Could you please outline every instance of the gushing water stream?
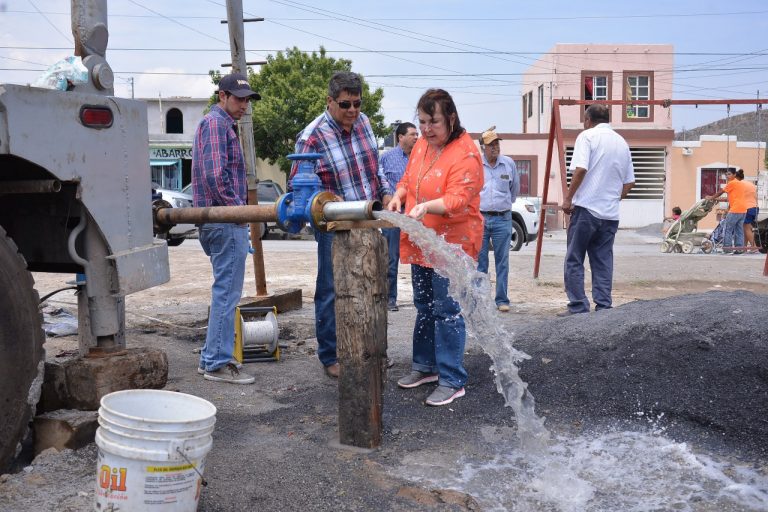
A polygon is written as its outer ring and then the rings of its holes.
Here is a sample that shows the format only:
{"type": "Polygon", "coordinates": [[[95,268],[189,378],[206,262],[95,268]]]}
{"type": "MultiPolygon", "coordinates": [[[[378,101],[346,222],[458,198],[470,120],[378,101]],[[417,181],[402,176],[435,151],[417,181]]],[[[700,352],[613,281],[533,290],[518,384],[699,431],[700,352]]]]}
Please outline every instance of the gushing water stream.
{"type": "Polygon", "coordinates": [[[453,458],[424,458],[424,454],[406,455],[397,474],[434,485],[459,489],[476,497],[485,510],[554,511],[726,511],[768,510],[768,478],[754,469],[692,453],[684,443],[676,443],[661,436],[663,429],[653,429],[649,434],[616,431],[588,433],[572,439],[558,437],[553,439],[544,425],[544,419],[536,414],[534,398],[519,375],[519,364],[530,356],[512,347],[513,334],[505,330],[498,318],[488,275],[477,271],[475,262],[458,246],[450,244],[420,222],[401,214],[383,211],[374,213],[375,217],[392,223],[407,233],[411,241],[420,247],[426,259],[436,272],[450,280],[449,293],[460,304],[467,331],[491,358],[497,388],[514,412],[521,451],[495,439],[487,457],[457,455],[453,458]]]}
{"type": "Polygon", "coordinates": [[[459,246],[448,244],[433,230],[424,226],[421,222],[398,213],[384,211],[373,213],[376,217],[396,225],[406,232],[412,242],[419,246],[425,258],[436,272],[450,280],[449,293],[460,304],[468,335],[474,337],[484,350],[493,360],[493,370],[498,391],[504,396],[506,405],[513,409],[518,425],[518,437],[524,450],[534,453],[544,453],[550,434],[544,426],[544,419],[536,415],[534,398],[520,377],[518,364],[529,356],[513,347],[511,343],[512,337],[498,321],[495,302],[491,298],[489,275],[477,271],[475,262],[459,246]]]}

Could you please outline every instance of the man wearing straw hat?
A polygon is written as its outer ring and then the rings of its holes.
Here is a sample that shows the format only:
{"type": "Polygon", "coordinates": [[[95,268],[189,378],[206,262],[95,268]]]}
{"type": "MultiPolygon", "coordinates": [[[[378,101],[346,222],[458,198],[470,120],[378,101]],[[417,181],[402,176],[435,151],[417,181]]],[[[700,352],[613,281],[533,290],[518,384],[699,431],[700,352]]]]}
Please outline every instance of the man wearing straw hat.
{"type": "Polygon", "coordinates": [[[495,302],[499,311],[506,312],[510,311],[508,292],[509,253],[513,227],[511,209],[519,191],[519,178],[514,160],[500,153],[500,138],[495,131],[495,125],[481,134],[480,144],[483,150],[484,184],[480,196],[480,210],[484,220],[483,242],[478,258],[478,272],[487,273],[489,264],[489,245],[493,242],[496,279],[495,302]]]}

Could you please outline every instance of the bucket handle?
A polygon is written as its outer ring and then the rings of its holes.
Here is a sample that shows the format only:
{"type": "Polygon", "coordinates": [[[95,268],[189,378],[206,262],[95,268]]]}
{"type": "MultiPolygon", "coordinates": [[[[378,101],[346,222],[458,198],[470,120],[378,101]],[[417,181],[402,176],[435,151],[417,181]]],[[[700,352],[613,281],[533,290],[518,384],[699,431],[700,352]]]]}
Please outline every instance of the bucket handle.
{"type": "Polygon", "coordinates": [[[207,481],[199,470],[196,464],[192,463],[188,458],[184,452],[186,441],[172,440],[170,444],[171,451],[177,453],[189,464],[190,464],[195,471],[199,476],[201,480],[201,486],[206,487],[208,483],[207,481]]]}

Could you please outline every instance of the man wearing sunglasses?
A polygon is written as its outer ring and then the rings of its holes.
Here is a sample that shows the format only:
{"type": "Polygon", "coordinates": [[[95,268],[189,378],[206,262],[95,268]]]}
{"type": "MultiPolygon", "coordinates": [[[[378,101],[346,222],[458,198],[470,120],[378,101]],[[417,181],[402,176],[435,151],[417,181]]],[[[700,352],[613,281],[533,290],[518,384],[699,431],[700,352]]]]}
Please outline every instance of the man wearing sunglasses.
{"type": "MultiPolygon", "coordinates": [[[[326,102],[326,110],[310,123],[298,136],[294,153],[320,153],[325,156],[317,161],[316,173],[320,178],[323,189],[341,197],[346,201],[372,200],[379,199],[386,205],[391,197],[392,189],[386,178],[378,176],[378,161],[377,142],[368,118],[361,112],[362,102],[362,81],[357,74],[350,72],[336,72],[330,80],[326,102]]],[[[339,372],[336,351],[335,298],[332,261],[332,244],[334,234],[315,231],[315,237],[318,243],[318,269],[315,294],[315,321],[318,344],[318,356],[328,376],[338,378],[339,372]]],[[[294,162],[289,178],[289,186],[298,169],[298,165],[294,162]]]]}

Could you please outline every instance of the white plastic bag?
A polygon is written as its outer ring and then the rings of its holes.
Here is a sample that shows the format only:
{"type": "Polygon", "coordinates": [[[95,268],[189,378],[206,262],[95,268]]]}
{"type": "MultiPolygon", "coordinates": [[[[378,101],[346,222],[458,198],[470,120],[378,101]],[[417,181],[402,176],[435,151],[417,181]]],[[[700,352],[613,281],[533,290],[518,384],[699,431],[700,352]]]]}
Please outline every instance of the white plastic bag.
{"type": "Polygon", "coordinates": [[[66,91],[72,85],[80,83],[86,83],[88,80],[88,70],[82,62],[81,56],[69,56],[57,62],[49,67],[32,85],[36,87],[66,91]]]}

